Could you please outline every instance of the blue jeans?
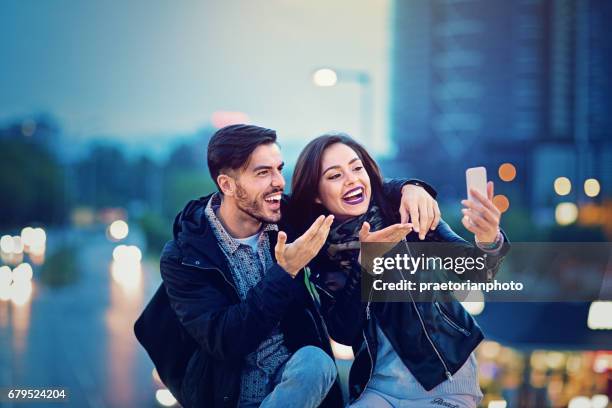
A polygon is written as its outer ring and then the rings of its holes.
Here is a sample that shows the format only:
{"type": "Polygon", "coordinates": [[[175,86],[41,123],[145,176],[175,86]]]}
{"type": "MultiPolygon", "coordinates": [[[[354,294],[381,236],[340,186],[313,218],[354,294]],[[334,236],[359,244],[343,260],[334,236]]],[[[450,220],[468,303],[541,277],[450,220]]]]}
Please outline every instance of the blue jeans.
{"type": "Polygon", "coordinates": [[[380,393],[374,390],[366,388],[362,396],[355,402],[346,408],[476,408],[480,399],[474,396],[465,394],[445,395],[423,398],[418,398],[407,400],[400,400],[380,393]]]}
{"type": "Polygon", "coordinates": [[[306,346],[299,349],[294,353],[280,370],[276,380],[276,384],[271,393],[259,404],[255,403],[241,404],[239,408],[252,408],[256,407],[265,408],[279,407],[314,408],[321,404],[337,377],[337,371],[334,360],[320,348],[313,346],[306,346]]]}

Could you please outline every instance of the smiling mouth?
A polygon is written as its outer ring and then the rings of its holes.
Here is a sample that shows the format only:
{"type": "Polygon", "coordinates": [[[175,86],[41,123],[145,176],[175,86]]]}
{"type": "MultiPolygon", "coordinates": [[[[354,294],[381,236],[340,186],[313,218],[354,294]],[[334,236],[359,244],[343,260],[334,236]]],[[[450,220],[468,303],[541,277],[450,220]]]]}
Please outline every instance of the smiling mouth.
{"type": "Polygon", "coordinates": [[[365,191],[363,187],[358,187],[348,191],[342,198],[342,200],[346,203],[350,205],[354,205],[359,204],[363,202],[365,198],[365,191]]]}
{"type": "Polygon", "coordinates": [[[264,196],[264,201],[274,206],[281,203],[280,202],[282,197],[282,193],[280,192],[277,192],[270,194],[265,197],[264,196]]]}

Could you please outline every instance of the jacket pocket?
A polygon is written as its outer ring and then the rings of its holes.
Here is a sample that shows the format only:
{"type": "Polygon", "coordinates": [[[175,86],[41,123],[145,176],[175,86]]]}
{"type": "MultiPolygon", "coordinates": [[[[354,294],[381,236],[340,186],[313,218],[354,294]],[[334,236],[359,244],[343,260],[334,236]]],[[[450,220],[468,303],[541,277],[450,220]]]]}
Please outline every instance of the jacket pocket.
{"type": "Polygon", "coordinates": [[[442,318],[447,325],[451,327],[455,330],[467,337],[471,336],[471,332],[454,321],[452,318],[437,301],[433,301],[442,318]]]}

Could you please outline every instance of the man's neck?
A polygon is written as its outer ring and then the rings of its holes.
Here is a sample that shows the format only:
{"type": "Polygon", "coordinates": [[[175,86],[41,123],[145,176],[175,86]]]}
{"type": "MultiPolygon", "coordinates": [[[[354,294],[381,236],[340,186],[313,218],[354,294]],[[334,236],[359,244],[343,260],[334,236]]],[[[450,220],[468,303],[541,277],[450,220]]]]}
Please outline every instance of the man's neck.
{"type": "Polygon", "coordinates": [[[261,230],[262,223],[242,211],[236,206],[222,198],[221,204],[217,213],[217,216],[228,233],[234,238],[246,238],[256,234],[261,230]]]}

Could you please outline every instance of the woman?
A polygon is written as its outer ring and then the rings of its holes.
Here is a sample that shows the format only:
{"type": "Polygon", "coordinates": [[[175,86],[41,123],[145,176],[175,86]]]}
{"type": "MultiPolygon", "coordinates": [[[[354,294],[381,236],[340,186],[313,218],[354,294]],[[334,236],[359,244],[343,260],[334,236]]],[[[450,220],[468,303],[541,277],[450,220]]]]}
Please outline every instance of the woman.
{"type": "MultiPolygon", "coordinates": [[[[483,338],[480,328],[458,302],[395,302],[362,303],[360,290],[361,268],[358,262],[361,242],[380,242],[419,241],[416,232],[411,232],[411,224],[399,224],[399,215],[392,210],[398,204],[381,201],[382,179],[378,166],[362,146],[345,134],[329,134],[311,141],[301,153],[296,166],[292,182],[293,221],[305,227],[318,215],[332,213],[335,219],[325,245],[311,265],[312,279],[320,294],[322,310],[332,339],[353,346],[355,358],[349,377],[350,407],[476,407],[482,396],[478,383],[477,367],[473,351],[483,338]]],[[[425,242],[455,242],[466,256],[479,257],[486,251],[486,268],[478,278],[492,279],[501,262],[504,237],[499,228],[500,213],[492,203],[493,185],[488,183],[488,198],[471,191],[477,199],[463,201],[463,225],[476,236],[476,242],[489,244],[470,244],[454,233],[443,220],[436,229],[427,233],[425,242]]]]}

